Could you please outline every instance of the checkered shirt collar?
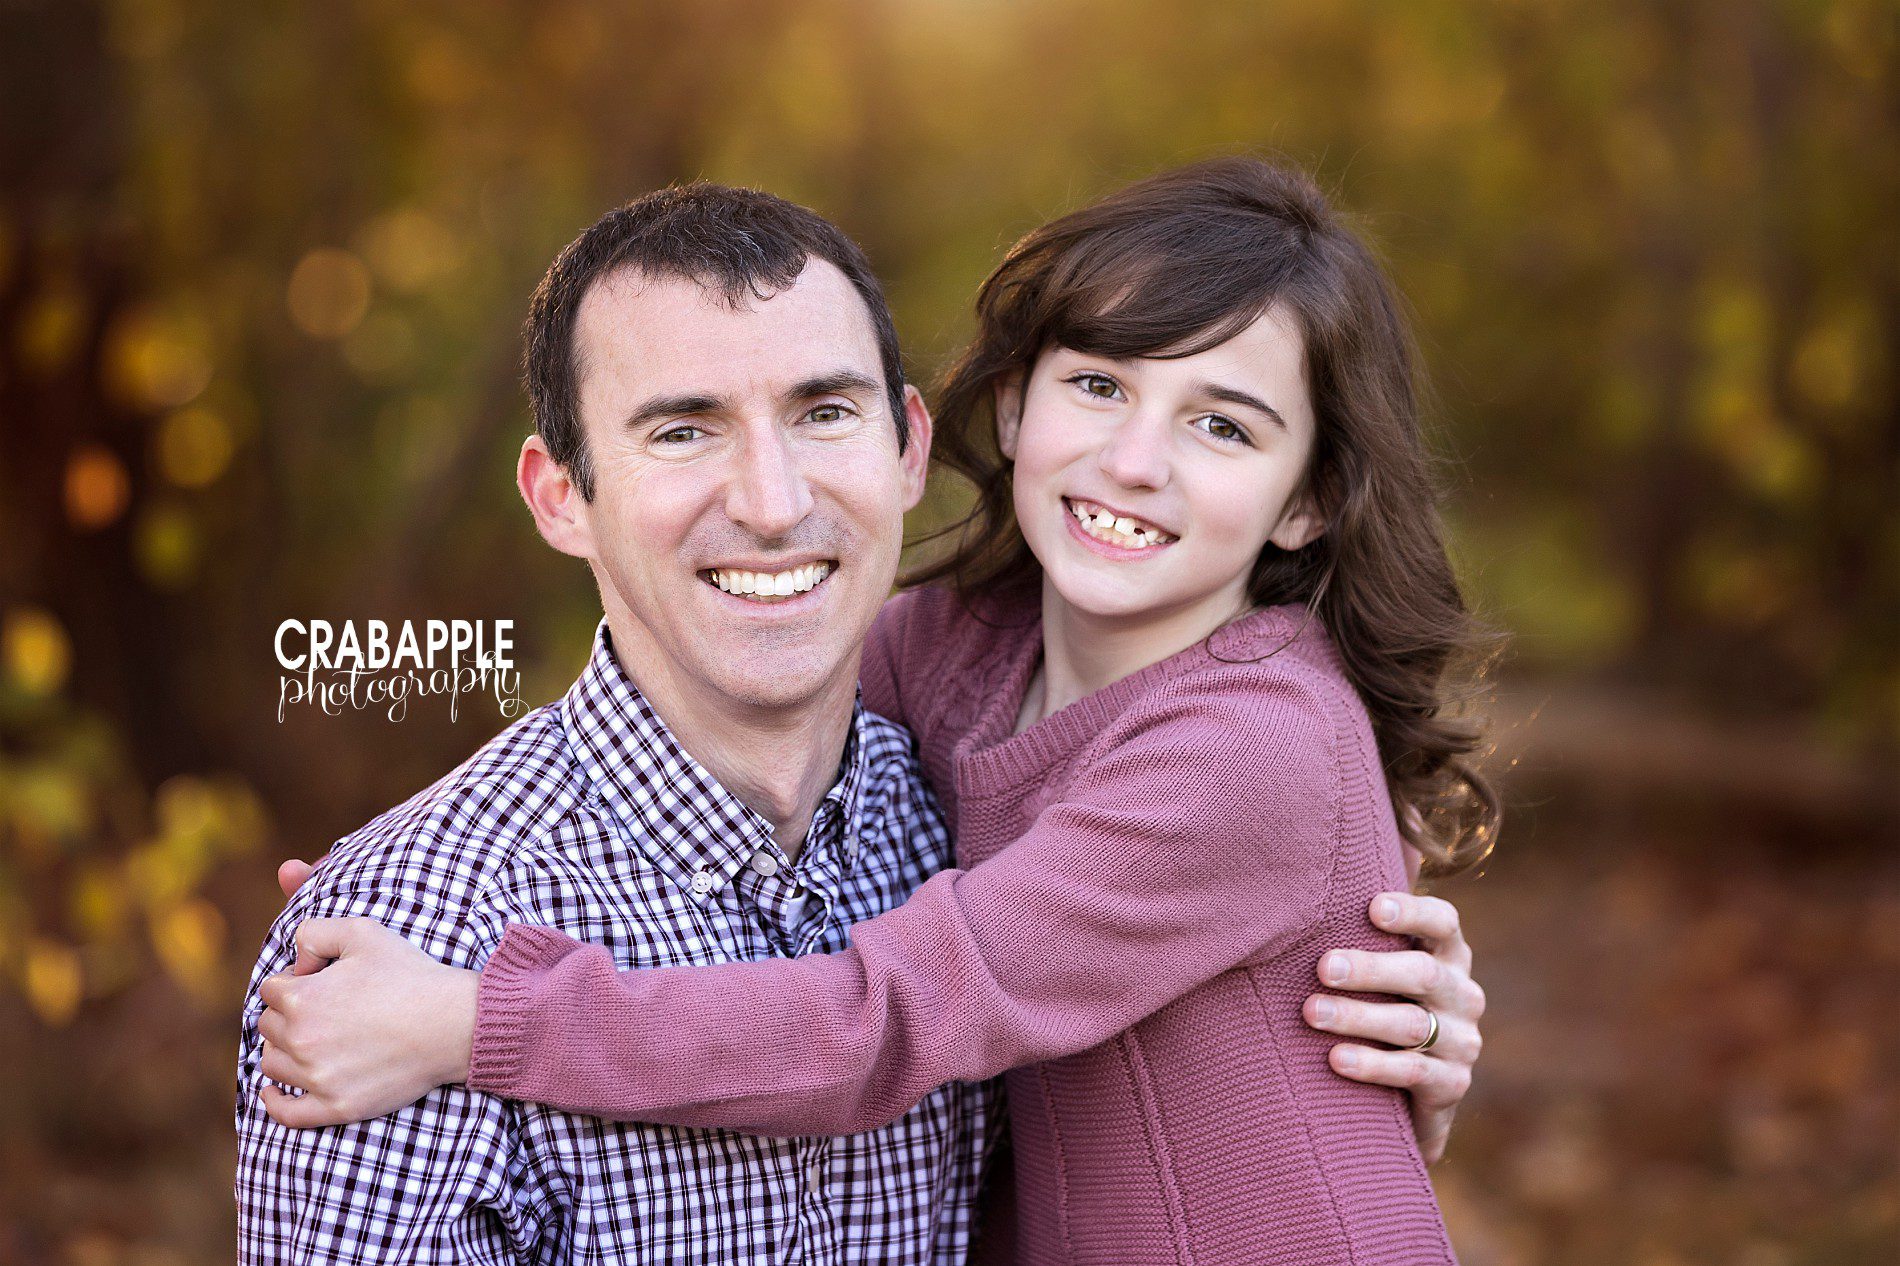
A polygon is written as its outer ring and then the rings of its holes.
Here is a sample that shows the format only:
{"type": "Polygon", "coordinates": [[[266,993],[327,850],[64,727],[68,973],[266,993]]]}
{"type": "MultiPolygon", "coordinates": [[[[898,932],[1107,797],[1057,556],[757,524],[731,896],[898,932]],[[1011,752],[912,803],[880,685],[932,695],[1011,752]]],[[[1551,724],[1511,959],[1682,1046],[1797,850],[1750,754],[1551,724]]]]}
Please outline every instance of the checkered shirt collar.
{"type": "MultiPolygon", "coordinates": [[[[719,893],[759,850],[774,848],[772,825],[721,785],[713,775],[684,750],[615,657],[605,620],[598,627],[589,663],[563,699],[563,723],[572,752],[606,808],[672,881],[701,900],[719,893]],[[694,876],[703,872],[711,879],[695,887],[694,876]]],[[[848,875],[856,858],[867,771],[866,713],[859,698],[854,707],[841,776],[818,806],[800,861],[800,868],[848,875]]]]}

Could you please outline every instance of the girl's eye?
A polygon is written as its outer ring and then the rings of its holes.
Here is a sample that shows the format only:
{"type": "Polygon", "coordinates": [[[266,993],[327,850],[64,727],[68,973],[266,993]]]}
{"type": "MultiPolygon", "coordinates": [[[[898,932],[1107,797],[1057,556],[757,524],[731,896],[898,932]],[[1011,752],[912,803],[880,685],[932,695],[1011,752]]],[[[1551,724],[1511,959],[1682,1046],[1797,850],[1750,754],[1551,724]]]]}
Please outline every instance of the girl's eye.
{"type": "Polygon", "coordinates": [[[1198,422],[1205,424],[1202,428],[1215,438],[1228,441],[1250,442],[1244,429],[1230,419],[1217,414],[1203,416],[1198,422]]]}
{"type": "Polygon", "coordinates": [[[1106,375],[1094,372],[1082,372],[1065,380],[1076,385],[1085,393],[1100,399],[1114,399],[1120,396],[1120,388],[1114,379],[1106,375]]]}

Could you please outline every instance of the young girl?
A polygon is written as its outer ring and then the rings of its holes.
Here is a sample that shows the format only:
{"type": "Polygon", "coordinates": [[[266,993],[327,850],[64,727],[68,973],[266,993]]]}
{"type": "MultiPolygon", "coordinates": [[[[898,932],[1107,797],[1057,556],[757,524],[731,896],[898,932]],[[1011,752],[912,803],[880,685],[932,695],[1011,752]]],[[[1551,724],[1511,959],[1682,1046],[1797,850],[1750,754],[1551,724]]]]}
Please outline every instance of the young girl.
{"type": "MultiPolygon", "coordinates": [[[[1374,894],[1406,886],[1403,843],[1439,874],[1465,870],[1486,852],[1497,821],[1496,799],[1466,759],[1477,738],[1443,715],[1450,667],[1471,636],[1444,548],[1421,447],[1409,344],[1392,290],[1370,255],[1303,175],[1236,158],[1164,174],[1041,228],[1021,241],[980,291],[976,340],[949,377],[938,416],[938,455],[976,482],[978,499],[954,554],[882,610],[864,654],[864,705],[916,732],[925,769],[955,830],[960,868],[935,875],[899,909],[854,927],[848,951],[793,959],[619,973],[605,953],[545,928],[512,926],[480,977],[478,1020],[461,999],[459,1051],[385,1052],[417,1070],[419,1094],[445,1072],[479,1090],[601,1116],[787,1135],[844,1135],[889,1123],[939,1084],[1006,1073],[1021,1261],[1451,1261],[1401,1093],[1336,1077],[1301,1011],[1316,956],[1329,946],[1392,947],[1364,918],[1374,894]]],[[[322,1023],[332,1042],[353,1040],[335,1003],[322,1023]]],[[[416,952],[416,972],[451,972],[416,952]]]]}

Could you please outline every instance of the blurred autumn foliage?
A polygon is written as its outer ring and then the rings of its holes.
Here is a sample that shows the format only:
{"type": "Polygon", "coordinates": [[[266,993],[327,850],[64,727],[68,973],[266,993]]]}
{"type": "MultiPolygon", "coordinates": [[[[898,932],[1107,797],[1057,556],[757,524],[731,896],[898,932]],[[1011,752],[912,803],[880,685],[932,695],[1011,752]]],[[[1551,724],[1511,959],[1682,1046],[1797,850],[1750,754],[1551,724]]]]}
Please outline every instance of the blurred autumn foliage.
{"type": "MultiPolygon", "coordinates": [[[[500,726],[490,713],[278,717],[271,632],[282,618],[514,618],[532,700],[556,693],[575,669],[598,608],[583,573],[543,548],[516,504],[509,468],[528,423],[514,368],[525,299],[556,250],[610,204],[693,175],[762,186],[822,209],[863,242],[885,279],[920,382],[957,346],[976,285],[1017,233],[1132,176],[1216,151],[1275,150],[1312,166],[1379,243],[1414,306],[1433,380],[1458,550],[1479,604],[1515,640],[1496,703],[1513,820],[1489,875],[1459,889],[1494,1002],[1478,1087],[1438,1182],[1467,1262],[1900,1261],[1899,946],[1900,554],[1900,88],[1891,0],[1278,0],[713,0],[692,4],[543,0],[2,0],[0,10],[0,1060],[0,1261],[179,1262],[229,1258],[230,1079],[237,996],[275,897],[269,874],[426,783],[500,726]]],[[[917,526],[955,512],[961,490],[941,484],[917,526]]]]}

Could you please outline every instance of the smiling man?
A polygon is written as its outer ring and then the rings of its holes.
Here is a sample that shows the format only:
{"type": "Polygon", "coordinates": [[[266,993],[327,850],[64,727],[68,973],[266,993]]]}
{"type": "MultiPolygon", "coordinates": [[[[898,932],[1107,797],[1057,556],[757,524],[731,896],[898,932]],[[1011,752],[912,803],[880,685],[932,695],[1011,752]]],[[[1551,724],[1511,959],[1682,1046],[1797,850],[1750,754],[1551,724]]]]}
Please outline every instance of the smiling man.
{"type": "Polygon", "coordinates": [[[894,581],[905,513],[923,492],[931,419],[903,376],[892,319],[861,251],[814,213],[761,193],[697,185],[655,193],[610,213],[561,253],[537,293],[526,332],[528,383],[538,430],[522,447],[517,480],[543,538],[590,564],[605,613],[587,667],[564,698],[523,718],[441,781],[339,843],[271,928],[246,1001],[238,1086],[240,1254],[243,1261],[960,1262],[968,1255],[983,1164],[995,1133],[995,1089],[988,1083],[943,1085],[888,1126],[841,1138],[761,1138],[722,1131],[611,1123],[444,1086],[390,1115],[346,1126],[289,1130],[266,1112],[261,984],[294,964],[297,927],[313,916],[368,915],[454,966],[482,967],[511,923],[547,925],[608,948],[621,968],[742,960],[842,949],[853,924],[893,907],[952,858],[949,837],[904,731],[857,705],[862,640],[894,581]]]}
{"type": "Polygon", "coordinates": [[[849,926],[893,906],[951,858],[948,836],[900,729],[854,707],[861,642],[895,575],[904,515],[923,490],[929,417],[902,379],[895,331],[862,253],[820,217],[761,193],[704,187],[661,192],[610,214],[561,254],[537,295],[528,326],[527,365],[539,432],[523,445],[517,481],[547,542],[590,563],[606,613],[588,667],[563,700],[523,718],[445,780],[340,843],[271,930],[247,1006],[239,1085],[241,1256],[246,1260],[739,1262],[963,1259],[994,1092],[988,1085],[946,1085],[889,1127],[844,1139],[783,1139],[603,1122],[445,1087],[393,1116],[301,1133],[274,1124],[259,1105],[258,982],[292,964],[295,928],[310,915],[364,914],[383,920],[452,964],[480,966],[509,922],[551,925],[611,947],[624,967],[755,958],[842,948],[849,926]]]}

